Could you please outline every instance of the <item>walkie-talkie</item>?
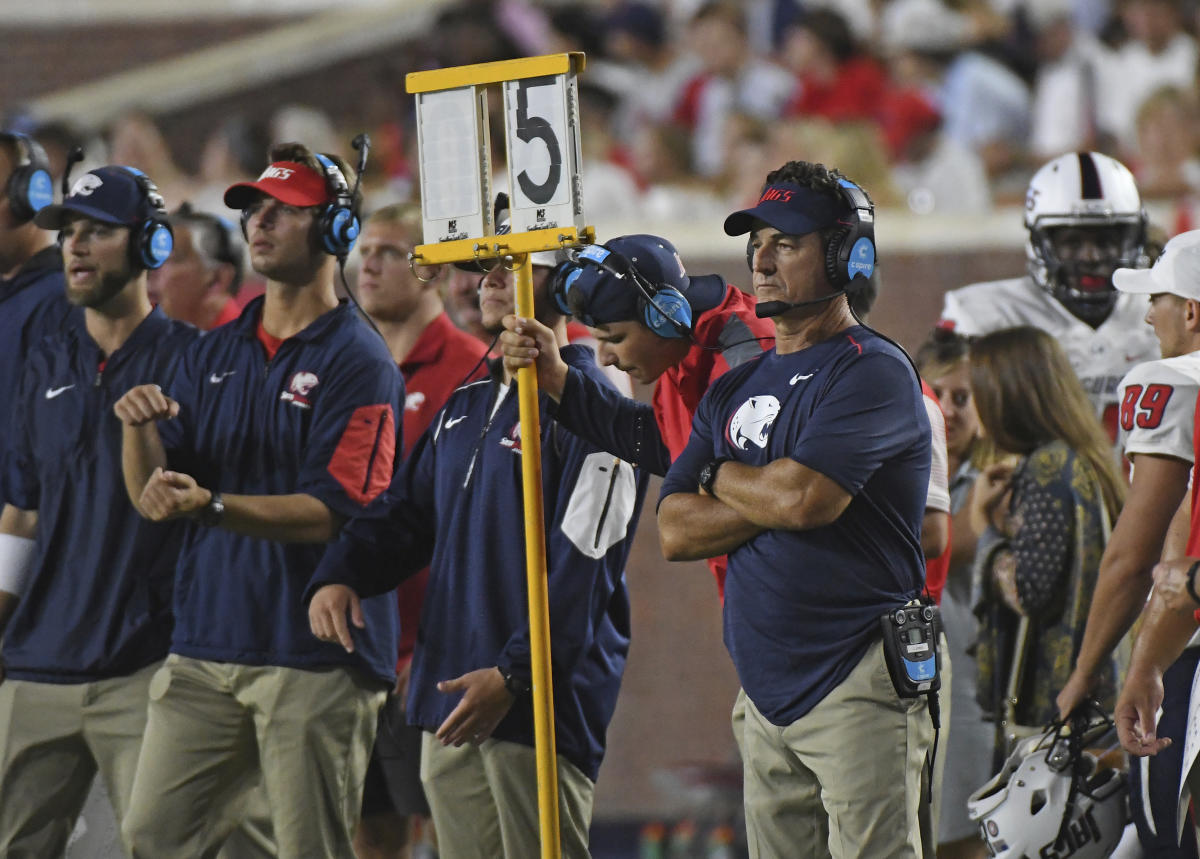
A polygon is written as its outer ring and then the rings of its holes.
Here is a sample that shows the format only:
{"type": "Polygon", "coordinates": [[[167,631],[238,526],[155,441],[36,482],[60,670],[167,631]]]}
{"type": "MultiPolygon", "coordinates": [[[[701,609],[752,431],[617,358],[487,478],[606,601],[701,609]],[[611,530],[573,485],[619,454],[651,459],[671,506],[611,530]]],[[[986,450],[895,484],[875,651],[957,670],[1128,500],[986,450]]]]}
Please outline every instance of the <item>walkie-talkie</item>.
{"type": "Polygon", "coordinates": [[[940,619],[935,605],[917,603],[892,610],[880,618],[886,663],[897,693],[901,698],[916,698],[938,690],[940,686],[940,657],[937,647],[940,619]]]}

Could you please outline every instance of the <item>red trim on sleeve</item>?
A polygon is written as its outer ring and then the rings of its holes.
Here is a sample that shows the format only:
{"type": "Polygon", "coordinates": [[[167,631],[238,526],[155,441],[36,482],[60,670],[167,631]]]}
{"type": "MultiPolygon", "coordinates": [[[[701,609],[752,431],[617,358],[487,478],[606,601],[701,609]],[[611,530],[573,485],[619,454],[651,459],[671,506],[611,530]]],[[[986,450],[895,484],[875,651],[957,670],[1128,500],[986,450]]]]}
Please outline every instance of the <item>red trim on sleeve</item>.
{"type": "Polygon", "coordinates": [[[338,482],[349,497],[364,507],[382,492],[389,484],[392,476],[396,443],[395,418],[391,404],[373,404],[357,408],[350,418],[327,467],[328,471],[338,482]]]}

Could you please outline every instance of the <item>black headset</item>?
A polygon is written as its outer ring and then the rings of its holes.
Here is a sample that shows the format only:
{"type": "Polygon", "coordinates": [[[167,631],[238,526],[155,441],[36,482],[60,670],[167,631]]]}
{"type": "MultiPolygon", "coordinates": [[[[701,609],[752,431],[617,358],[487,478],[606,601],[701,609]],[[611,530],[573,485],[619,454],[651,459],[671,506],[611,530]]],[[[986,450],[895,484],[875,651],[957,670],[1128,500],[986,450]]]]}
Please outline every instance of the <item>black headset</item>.
{"type": "Polygon", "coordinates": [[[146,215],[144,219],[130,228],[129,247],[130,258],[135,267],[153,270],[161,267],[169,258],[174,246],[173,230],[169,222],[163,198],[154,182],[143,172],[133,167],[124,167],[135,179],[141,192],[146,215]]]}
{"type": "MultiPolygon", "coordinates": [[[[128,166],[118,166],[133,177],[140,191],[145,217],[135,224],[129,226],[128,255],[129,261],[134,270],[152,270],[160,268],[170,256],[174,245],[173,230],[169,222],[163,197],[154,182],[139,169],[128,166]]],[[[81,147],[73,147],[68,157],[62,180],[63,198],[67,199],[70,174],[75,163],[82,160],[84,156],[81,147]]]]}
{"type": "Polygon", "coordinates": [[[643,275],[636,265],[636,257],[630,258],[604,245],[596,244],[571,253],[571,260],[559,266],[552,274],[551,293],[558,308],[564,315],[575,315],[586,323],[585,316],[574,307],[571,295],[572,288],[586,265],[595,266],[621,281],[630,283],[637,291],[637,306],[639,320],[656,335],[665,339],[691,339],[693,312],[690,304],[682,292],[670,285],[655,283],[643,275]]]}
{"type": "Polygon", "coordinates": [[[18,225],[31,221],[39,210],[53,203],[53,186],[48,158],[42,146],[33,138],[18,132],[0,132],[0,140],[12,141],[18,153],[18,159],[9,176],[5,189],[10,211],[18,225]]]}
{"type": "MultiPolygon", "coordinates": [[[[825,272],[831,286],[850,295],[866,288],[875,267],[874,207],[867,195],[859,186],[847,179],[841,177],[838,182],[840,196],[848,211],[845,217],[837,220],[837,228],[830,231],[824,250],[825,272]]],[[[754,263],[753,235],[747,240],[746,253],[747,266],[753,273],[754,263]]]]}
{"type": "MultiPolygon", "coordinates": [[[[316,159],[321,165],[327,188],[333,199],[322,207],[316,218],[315,224],[316,234],[321,247],[329,254],[343,261],[354,246],[361,229],[360,221],[354,203],[354,196],[341,170],[332,159],[322,153],[314,153],[316,159]]],[[[367,151],[366,146],[358,147],[359,138],[355,138],[355,148],[361,148],[360,166],[355,189],[356,193],[365,164],[367,151]]]]}

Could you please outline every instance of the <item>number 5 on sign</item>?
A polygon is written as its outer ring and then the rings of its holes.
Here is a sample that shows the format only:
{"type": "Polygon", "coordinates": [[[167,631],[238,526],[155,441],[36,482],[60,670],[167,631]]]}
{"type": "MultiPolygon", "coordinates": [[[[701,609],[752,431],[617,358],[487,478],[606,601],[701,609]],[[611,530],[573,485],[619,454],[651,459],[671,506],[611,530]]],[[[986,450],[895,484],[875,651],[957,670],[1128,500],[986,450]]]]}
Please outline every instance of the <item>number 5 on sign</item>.
{"type": "Polygon", "coordinates": [[[582,160],[579,137],[577,87],[574,73],[510,80],[504,84],[505,107],[512,229],[514,233],[568,226],[583,229],[579,171],[582,160]]]}
{"type": "Polygon", "coordinates": [[[409,73],[407,89],[417,97],[417,130],[425,243],[413,252],[423,265],[492,257],[512,256],[588,243],[595,237],[583,218],[580,129],[577,77],[585,65],[582,53],[562,54],[409,73]],[[494,236],[497,225],[492,222],[492,173],[487,90],[493,86],[502,91],[505,133],[503,151],[507,166],[507,187],[510,203],[510,228],[504,237],[494,236]]]}

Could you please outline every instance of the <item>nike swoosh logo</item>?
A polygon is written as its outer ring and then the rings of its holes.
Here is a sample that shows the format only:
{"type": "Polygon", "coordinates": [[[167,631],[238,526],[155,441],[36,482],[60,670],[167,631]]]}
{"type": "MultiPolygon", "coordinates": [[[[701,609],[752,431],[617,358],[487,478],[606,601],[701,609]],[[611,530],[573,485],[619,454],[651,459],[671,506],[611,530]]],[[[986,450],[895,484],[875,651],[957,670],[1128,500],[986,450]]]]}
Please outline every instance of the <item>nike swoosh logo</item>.
{"type": "Polygon", "coordinates": [[[799,381],[807,380],[813,377],[816,371],[806,374],[800,374],[798,373],[791,377],[789,384],[793,386],[799,381]]]}
{"type": "Polygon", "coordinates": [[[455,418],[446,420],[444,425],[447,430],[452,427],[458,423],[466,419],[466,415],[455,418]]]}
{"type": "Polygon", "coordinates": [[[57,397],[68,390],[76,386],[73,384],[55,388],[50,388],[45,391],[45,399],[52,399],[57,397]]]}
{"type": "Polygon", "coordinates": [[[223,381],[227,377],[236,373],[238,371],[228,371],[221,374],[212,373],[209,378],[209,382],[213,384],[217,384],[223,381]]]}

